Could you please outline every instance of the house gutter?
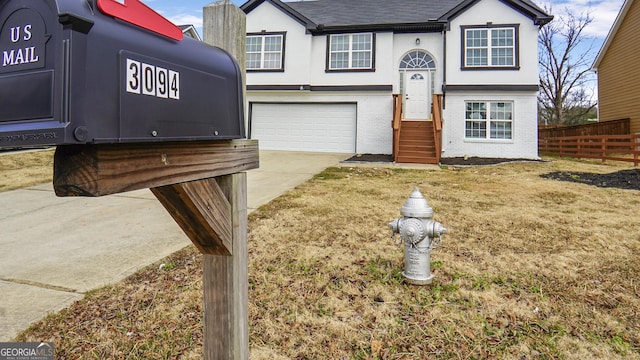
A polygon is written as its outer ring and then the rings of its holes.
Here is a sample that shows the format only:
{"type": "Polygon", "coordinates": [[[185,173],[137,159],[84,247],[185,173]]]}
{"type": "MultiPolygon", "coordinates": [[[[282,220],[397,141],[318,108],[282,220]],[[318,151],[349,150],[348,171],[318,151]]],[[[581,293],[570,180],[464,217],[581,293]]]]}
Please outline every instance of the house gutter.
{"type": "Polygon", "coordinates": [[[330,34],[343,33],[372,32],[385,32],[403,33],[426,32],[430,33],[441,32],[445,28],[446,24],[440,21],[430,21],[422,23],[386,24],[368,24],[342,25],[310,24],[306,30],[314,36],[330,34]]]}

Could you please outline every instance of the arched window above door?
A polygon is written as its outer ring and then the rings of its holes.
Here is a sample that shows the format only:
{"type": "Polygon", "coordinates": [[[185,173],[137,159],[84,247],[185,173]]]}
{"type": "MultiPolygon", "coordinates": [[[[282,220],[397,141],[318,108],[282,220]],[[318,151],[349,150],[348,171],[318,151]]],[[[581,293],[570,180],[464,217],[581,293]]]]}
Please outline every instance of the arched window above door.
{"type": "Polygon", "coordinates": [[[430,55],[423,51],[417,50],[412,51],[405,55],[400,64],[400,69],[436,69],[435,62],[430,55]]]}

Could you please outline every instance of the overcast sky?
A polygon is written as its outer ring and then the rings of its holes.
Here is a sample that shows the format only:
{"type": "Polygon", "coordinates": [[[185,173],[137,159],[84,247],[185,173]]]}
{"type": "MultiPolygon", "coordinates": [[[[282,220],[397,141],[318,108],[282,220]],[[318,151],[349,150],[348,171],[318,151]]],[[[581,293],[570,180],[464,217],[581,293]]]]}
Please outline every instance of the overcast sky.
{"type": "Polygon", "coordinates": [[[605,39],[622,6],[623,0],[596,1],[582,0],[573,0],[569,1],[565,0],[555,1],[535,1],[538,5],[546,7],[551,6],[553,15],[562,15],[567,8],[575,14],[589,13],[593,21],[586,30],[588,35],[597,38],[605,39]]]}
{"type": "MultiPolygon", "coordinates": [[[[593,21],[587,29],[588,35],[595,38],[604,39],[608,33],[622,5],[623,0],[609,0],[605,1],[599,0],[594,1],[588,0],[534,0],[539,6],[544,7],[551,6],[553,15],[561,15],[567,8],[577,14],[588,12],[593,17],[593,21]]],[[[144,0],[142,1],[178,25],[187,24],[193,24],[202,36],[201,25],[202,27],[202,7],[213,2],[209,0],[144,0]]],[[[231,0],[238,6],[242,5],[245,1],[231,0]]]]}

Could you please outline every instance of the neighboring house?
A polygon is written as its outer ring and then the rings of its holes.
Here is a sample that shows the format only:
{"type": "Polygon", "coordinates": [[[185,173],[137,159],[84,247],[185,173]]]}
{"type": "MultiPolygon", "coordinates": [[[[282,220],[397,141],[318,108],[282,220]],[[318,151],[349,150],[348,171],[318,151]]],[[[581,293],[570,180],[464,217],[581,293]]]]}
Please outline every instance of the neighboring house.
{"type": "MultiPolygon", "coordinates": [[[[553,18],[528,0],[319,0],[292,2],[276,0],[251,0],[240,7],[247,15],[247,71],[248,125],[250,137],[259,140],[261,149],[355,153],[391,154],[395,150],[392,125],[395,94],[402,94],[402,125],[431,126],[433,94],[442,94],[443,103],[442,157],[537,158],[537,101],[538,81],[537,38],[539,28],[553,18]]],[[[437,162],[438,156],[418,156],[404,156],[404,162],[437,162]]],[[[418,153],[431,145],[414,142],[412,151],[418,153]]]]}
{"type": "Polygon", "coordinates": [[[185,36],[188,36],[196,40],[201,41],[203,40],[201,38],[194,26],[190,24],[186,24],[188,25],[179,25],[179,27],[182,31],[185,36]]]}
{"type": "Polygon", "coordinates": [[[626,0],[623,5],[593,65],[593,70],[597,72],[598,78],[598,108],[600,121],[607,121],[630,118],[630,133],[640,133],[640,65],[637,60],[640,52],[640,41],[637,36],[640,31],[640,1],[626,0]]]}

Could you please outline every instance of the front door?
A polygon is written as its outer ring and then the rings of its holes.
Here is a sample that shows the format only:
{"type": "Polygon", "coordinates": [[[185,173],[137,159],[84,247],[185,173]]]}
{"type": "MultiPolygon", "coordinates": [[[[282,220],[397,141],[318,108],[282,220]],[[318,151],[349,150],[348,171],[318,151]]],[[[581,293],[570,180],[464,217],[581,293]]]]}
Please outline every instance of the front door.
{"type": "Polygon", "coordinates": [[[407,70],[404,75],[405,77],[404,106],[405,104],[404,117],[405,120],[426,120],[430,119],[430,82],[430,73],[427,71],[411,71],[407,70]]]}

